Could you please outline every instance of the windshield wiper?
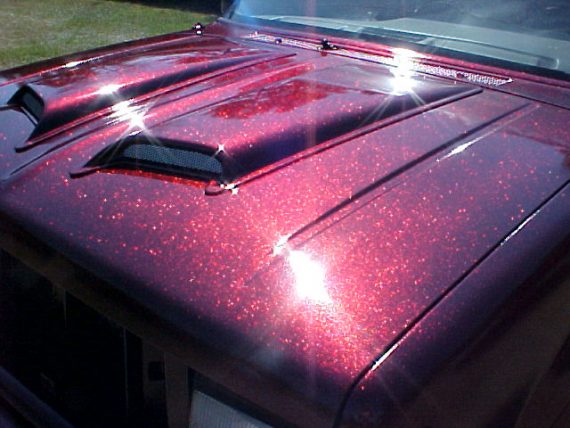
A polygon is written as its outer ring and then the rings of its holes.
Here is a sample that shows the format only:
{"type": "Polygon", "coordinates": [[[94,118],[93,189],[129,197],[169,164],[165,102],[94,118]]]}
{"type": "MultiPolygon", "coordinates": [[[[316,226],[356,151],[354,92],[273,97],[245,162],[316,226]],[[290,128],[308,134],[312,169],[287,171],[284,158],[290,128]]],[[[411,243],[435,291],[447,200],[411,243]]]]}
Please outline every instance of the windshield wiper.
{"type": "Polygon", "coordinates": [[[542,51],[532,50],[533,43],[527,43],[523,40],[509,41],[509,45],[497,45],[495,41],[506,37],[506,33],[501,30],[472,27],[456,24],[403,18],[399,19],[379,22],[375,25],[373,21],[335,18],[312,17],[293,15],[258,15],[253,18],[288,24],[311,27],[354,34],[361,38],[372,37],[376,39],[383,39],[388,45],[397,42],[409,43],[414,46],[419,46],[424,50],[432,48],[433,52],[438,49],[455,52],[465,55],[471,55],[503,61],[514,64],[552,70],[558,70],[561,66],[559,58],[554,58],[543,55],[542,51]],[[463,36],[454,36],[459,33],[463,36]]]}
{"type": "Polygon", "coordinates": [[[381,37],[412,43],[420,43],[427,38],[424,34],[418,34],[411,32],[393,29],[383,29],[379,27],[368,27],[370,21],[349,20],[333,18],[312,17],[291,15],[284,16],[280,15],[259,15],[254,18],[289,24],[320,28],[337,31],[347,32],[353,34],[368,34],[372,36],[381,37]]]}
{"type": "Polygon", "coordinates": [[[499,30],[493,30],[493,34],[481,33],[481,28],[473,28],[446,23],[438,23],[414,20],[406,22],[401,20],[387,21],[374,25],[370,20],[353,20],[333,18],[298,16],[268,15],[260,15],[255,18],[289,24],[320,28],[354,34],[363,37],[372,37],[385,39],[388,44],[390,40],[403,42],[418,46],[442,49],[506,61],[512,63],[523,64],[557,71],[560,65],[558,59],[549,57],[514,46],[497,45],[487,38],[495,39],[501,35],[499,30]],[[451,26],[446,32],[452,30],[477,34],[483,36],[481,40],[473,37],[459,37],[452,34],[437,34],[434,30],[437,25],[451,26]],[[405,28],[395,28],[401,25],[424,29],[422,31],[405,28]]]}
{"type": "Polygon", "coordinates": [[[466,51],[470,53],[518,62],[522,62],[527,64],[545,68],[556,69],[558,66],[558,60],[556,59],[514,48],[504,46],[500,46],[492,43],[461,37],[434,34],[419,32],[414,32],[392,29],[381,27],[365,27],[360,30],[367,34],[376,36],[394,38],[437,48],[457,50],[453,48],[463,44],[481,47],[484,49],[478,52],[466,51]],[[491,55],[492,51],[498,51],[511,54],[510,57],[491,55]],[[438,43],[439,40],[450,42],[448,45],[442,43],[438,43]]]}

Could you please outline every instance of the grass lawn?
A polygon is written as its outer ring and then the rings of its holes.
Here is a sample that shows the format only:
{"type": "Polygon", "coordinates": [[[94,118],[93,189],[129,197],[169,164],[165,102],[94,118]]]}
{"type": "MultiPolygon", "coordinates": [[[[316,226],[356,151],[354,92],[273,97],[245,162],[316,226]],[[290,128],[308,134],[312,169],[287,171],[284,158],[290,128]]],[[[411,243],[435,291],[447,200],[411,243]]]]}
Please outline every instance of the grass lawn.
{"type": "Polygon", "coordinates": [[[194,1],[188,0],[185,7],[158,7],[153,5],[178,5],[182,2],[156,1],[148,1],[140,3],[124,1],[95,0],[0,0],[0,70],[23,64],[122,41],[181,30],[191,27],[196,22],[208,23],[215,19],[214,15],[190,10],[194,1]]]}

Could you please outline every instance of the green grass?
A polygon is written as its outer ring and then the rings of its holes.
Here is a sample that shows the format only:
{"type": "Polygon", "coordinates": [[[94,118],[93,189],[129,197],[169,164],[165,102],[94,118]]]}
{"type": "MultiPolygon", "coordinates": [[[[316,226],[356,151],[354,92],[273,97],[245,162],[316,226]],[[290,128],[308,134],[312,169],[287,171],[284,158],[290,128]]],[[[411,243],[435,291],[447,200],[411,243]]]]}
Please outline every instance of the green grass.
{"type": "MultiPolygon", "coordinates": [[[[0,70],[36,61],[118,42],[187,29],[197,22],[207,23],[212,21],[216,16],[185,9],[151,6],[147,3],[160,4],[160,0],[141,4],[133,2],[101,0],[0,0],[0,70]]],[[[187,4],[191,7],[192,1],[188,0],[187,4]]],[[[171,4],[164,0],[165,5],[171,4]]]]}

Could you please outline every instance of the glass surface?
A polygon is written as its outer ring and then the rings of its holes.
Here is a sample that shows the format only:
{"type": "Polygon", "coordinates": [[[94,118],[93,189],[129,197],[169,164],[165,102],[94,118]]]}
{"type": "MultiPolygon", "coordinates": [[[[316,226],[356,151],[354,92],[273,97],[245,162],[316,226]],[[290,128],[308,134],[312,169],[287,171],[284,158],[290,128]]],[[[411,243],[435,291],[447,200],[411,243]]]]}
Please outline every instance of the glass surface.
{"type": "Polygon", "coordinates": [[[570,2],[566,0],[507,0],[503,1],[489,0],[474,1],[467,0],[289,0],[239,0],[229,12],[228,17],[239,21],[258,20],[260,24],[302,29],[313,28],[318,31],[382,42],[394,46],[411,48],[421,51],[519,69],[539,74],[568,79],[570,72],[570,2]]]}

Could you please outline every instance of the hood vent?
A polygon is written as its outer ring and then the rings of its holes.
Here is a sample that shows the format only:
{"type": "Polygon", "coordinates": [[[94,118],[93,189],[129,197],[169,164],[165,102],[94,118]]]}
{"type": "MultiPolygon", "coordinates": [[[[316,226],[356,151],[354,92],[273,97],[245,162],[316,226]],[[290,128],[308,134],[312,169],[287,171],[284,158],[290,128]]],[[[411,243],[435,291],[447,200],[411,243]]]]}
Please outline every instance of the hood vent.
{"type": "Polygon", "coordinates": [[[44,106],[43,100],[41,98],[36,92],[27,86],[24,86],[17,91],[8,102],[8,104],[17,107],[27,115],[34,124],[38,124],[43,114],[44,106]]]}
{"type": "Polygon", "coordinates": [[[121,141],[110,146],[95,156],[91,161],[86,164],[84,169],[71,175],[76,177],[84,175],[97,170],[112,169],[121,169],[134,170],[186,177],[207,181],[215,180],[222,183],[229,174],[223,163],[223,151],[213,152],[208,148],[196,145],[182,144],[172,141],[159,140],[145,136],[134,136],[121,141]]]}

